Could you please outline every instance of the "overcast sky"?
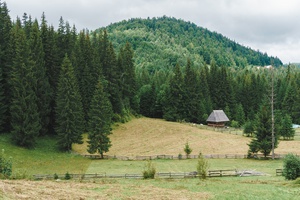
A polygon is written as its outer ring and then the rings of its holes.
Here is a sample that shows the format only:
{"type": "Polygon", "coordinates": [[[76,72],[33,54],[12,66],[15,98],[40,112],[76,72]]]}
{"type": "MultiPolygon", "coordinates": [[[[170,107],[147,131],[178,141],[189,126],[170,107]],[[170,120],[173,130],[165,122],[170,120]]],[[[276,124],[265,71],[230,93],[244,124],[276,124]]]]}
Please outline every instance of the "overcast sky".
{"type": "Polygon", "coordinates": [[[56,27],[61,16],[72,25],[75,24],[78,30],[85,28],[92,30],[120,21],[135,18],[160,17],[164,15],[192,22],[197,25],[219,33],[241,44],[262,52],[266,52],[270,55],[279,57],[285,63],[300,62],[300,0],[0,0],[2,2],[6,2],[12,19],[15,20],[17,16],[22,17],[25,12],[33,18],[40,18],[44,11],[48,22],[56,27]]]}

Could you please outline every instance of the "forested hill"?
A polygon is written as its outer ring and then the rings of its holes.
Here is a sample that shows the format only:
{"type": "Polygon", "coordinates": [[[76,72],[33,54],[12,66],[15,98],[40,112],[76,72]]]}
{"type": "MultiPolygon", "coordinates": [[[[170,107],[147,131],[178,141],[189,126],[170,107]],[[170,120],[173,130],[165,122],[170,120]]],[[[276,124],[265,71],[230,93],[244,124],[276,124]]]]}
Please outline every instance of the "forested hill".
{"type": "Polygon", "coordinates": [[[244,67],[248,65],[260,65],[258,66],[270,65],[272,59],[275,66],[279,66],[283,64],[279,58],[270,57],[265,53],[255,51],[249,47],[245,47],[234,41],[218,33],[200,27],[192,23],[164,16],[160,18],[136,19],[132,19],[112,24],[106,27],[110,39],[117,49],[125,44],[127,41],[131,43],[135,52],[135,60],[137,68],[146,68],[151,71],[168,67],[173,66],[178,62],[181,66],[185,65],[187,58],[190,58],[195,66],[201,66],[211,63],[213,59],[218,66],[233,67],[244,67]]]}

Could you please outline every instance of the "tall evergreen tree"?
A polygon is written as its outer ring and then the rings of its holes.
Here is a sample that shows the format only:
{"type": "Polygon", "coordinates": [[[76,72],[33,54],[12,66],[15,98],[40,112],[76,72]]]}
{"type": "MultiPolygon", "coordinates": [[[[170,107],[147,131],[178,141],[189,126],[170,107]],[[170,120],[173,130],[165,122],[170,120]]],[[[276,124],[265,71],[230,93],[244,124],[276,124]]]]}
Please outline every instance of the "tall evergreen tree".
{"type": "Polygon", "coordinates": [[[11,101],[11,88],[9,82],[11,71],[12,59],[13,53],[12,38],[11,32],[12,24],[7,6],[5,2],[3,4],[0,0],[0,66],[2,70],[2,78],[1,83],[3,86],[4,93],[4,97],[3,101],[4,105],[3,109],[5,110],[2,117],[4,118],[5,122],[3,125],[3,131],[9,132],[10,130],[10,115],[9,108],[11,101]]]}
{"type": "Polygon", "coordinates": [[[129,42],[128,41],[124,47],[120,49],[118,60],[119,69],[121,70],[121,78],[120,76],[121,81],[120,85],[122,90],[122,98],[125,102],[125,106],[130,108],[134,110],[138,109],[137,108],[136,102],[134,101],[137,94],[137,86],[136,79],[134,62],[133,57],[133,51],[131,46],[129,42]]]}
{"type": "Polygon", "coordinates": [[[175,68],[174,69],[174,74],[170,81],[169,86],[169,88],[167,92],[166,103],[164,110],[164,119],[168,120],[169,121],[174,121],[183,120],[184,113],[184,109],[182,108],[183,102],[183,79],[179,64],[176,64],[175,68]]]}
{"type": "Polygon", "coordinates": [[[14,40],[15,47],[14,45],[15,52],[13,60],[12,72],[10,81],[12,92],[12,102],[10,107],[11,117],[11,125],[12,129],[11,133],[14,142],[18,145],[30,148],[34,146],[37,137],[41,128],[39,115],[35,90],[37,86],[36,83],[36,78],[34,68],[35,63],[31,60],[30,51],[28,44],[26,40],[26,36],[24,30],[20,27],[22,26],[18,18],[17,21],[12,31],[15,41],[14,40]]]}
{"type": "Polygon", "coordinates": [[[97,86],[91,103],[91,107],[89,111],[88,136],[88,152],[91,153],[96,153],[96,152],[100,154],[102,159],[104,153],[109,151],[109,149],[111,146],[111,142],[109,136],[111,133],[112,117],[113,115],[112,106],[106,93],[104,92],[102,84],[100,80],[97,86]]]}
{"type": "Polygon", "coordinates": [[[45,15],[44,16],[44,12],[41,19],[41,31],[40,36],[42,40],[44,55],[44,62],[46,73],[51,89],[52,97],[50,103],[50,110],[49,133],[54,135],[55,131],[54,129],[55,125],[55,104],[56,106],[55,99],[57,87],[58,79],[61,63],[59,63],[59,58],[56,43],[56,34],[53,26],[48,27],[45,15]]]}
{"type": "Polygon", "coordinates": [[[52,94],[51,88],[49,83],[48,78],[46,75],[43,46],[40,34],[39,26],[37,21],[36,19],[32,25],[30,32],[30,38],[29,40],[31,52],[31,57],[35,63],[33,67],[34,67],[35,77],[36,75],[37,84],[35,92],[38,99],[37,102],[38,107],[41,120],[42,130],[41,128],[40,134],[43,135],[47,134],[48,132],[50,120],[50,114],[51,110],[50,105],[52,94]]]}
{"type": "Polygon", "coordinates": [[[183,99],[184,99],[182,107],[184,108],[184,119],[189,122],[200,123],[200,119],[202,114],[204,113],[200,113],[201,103],[199,85],[200,87],[199,81],[198,81],[196,72],[192,68],[190,59],[187,60],[187,65],[185,71],[184,77],[183,92],[183,99]]]}
{"type": "Polygon", "coordinates": [[[4,88],[3,85],[2,80],[3,82],[2,69],[0,65],[0,132],[1,134],[4,129],[5,119],[5,114],[7,107],[5,104],[4,88]]]}
{"type": "MultiPolygon", "coordinates": [[[[256,117],[255,126],[255,136],[252,140],[249,145],[249,152],[252,153],[257,153],[259,150],[265,157],[271,153],[272,147],[272,129],[271,114],[271,110],[270,106],[267,101],[261,106],[261,107],[256,117]]],[[[274,148],[277,148],[278,144],[278,134],[275,134],[275,139],[274,148]]]]}
{"type": "Polygon", "coordinates": [[[66,55],[63,61],[59,78],[56,101],[56,131],[58,135],[58,145],[61,150],[71,151],[73,143],[82,143],[82,135],[84,131],[84,118],[82,105],[81,98],[78,85],[77,80],[75,76],[73,67],[67,55],[66,55]]]}
{"type": "Polygon", "coordinates": [[[284,140],[285,138],[285,140],[294,138],[295,134],[295,129],[293,128],[292,119],[290,116],[291,115],[285,114],[282,120],[281,121],[280,134],[279,132],[280,136],[282,136],[284,140]]]}

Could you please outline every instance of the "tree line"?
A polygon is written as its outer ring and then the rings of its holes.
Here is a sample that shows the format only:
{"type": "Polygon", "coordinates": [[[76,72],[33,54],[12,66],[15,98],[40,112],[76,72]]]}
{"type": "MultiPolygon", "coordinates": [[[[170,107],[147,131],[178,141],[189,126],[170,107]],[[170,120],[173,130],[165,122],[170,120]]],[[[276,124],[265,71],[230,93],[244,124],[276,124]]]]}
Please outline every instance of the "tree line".
{"type": "Polygon", "coordinates": [[[78,33],[75,26],[71,27],[69,23],[60,18],[57,31],[53,26],[48,24],[44,13],[42,14],[40,22],[25,13],[21,19],[11,20],[6,3],[0,2],[0,106],[0,127],[2,133],[11,133],[12,141],[17,145],[30,148],[34,147],[39,136],[52,135],[57,137],[58,147],[63,150],[71,150],[73,143],[82,143],[82,133],[89,132],[89,142],[88,151],[92,153],[98,151],[101,155],[108,150],[111,144],[108,136],[111,132],[111,125],[113,121],[120,121],[130,113],[138,113],[136,78],[134,68],[133,51],[129,43],[124,44],[116,53],[112,44],[108,39],[106,31],[99,33],[83,30],[78,33]]]}

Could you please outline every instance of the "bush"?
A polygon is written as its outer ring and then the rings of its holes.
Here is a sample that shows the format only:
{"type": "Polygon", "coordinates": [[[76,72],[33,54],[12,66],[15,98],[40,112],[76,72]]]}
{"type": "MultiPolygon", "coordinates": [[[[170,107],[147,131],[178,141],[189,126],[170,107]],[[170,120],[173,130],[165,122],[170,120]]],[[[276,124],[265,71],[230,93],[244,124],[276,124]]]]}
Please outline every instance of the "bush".
{"type": "Polygon", "coordinates": [[[55,181],[56,180],[60,178],[58,176],[55,172],[54,177],[55,181]]]}
{"type": "Polygon", "coordinates": [[[145,168],[143,172],[143,178],[146,179],[154,179],[156,171],[155,167],[152,163],[151,160],[147,160],[147,162],[145,166],[145,168]]]}
{"type": "Polygon", "coordinates": [[[178,155],[178,159],[181,160],[182,158],[182,154],[180,152],[178,155]]]}
{"type": "Polygon", "coordinates": [[[300,158],[293,154],[288,154],[284,159],[283,173],[284,177],[288,180],[294,180],[300,177],[300,158]]]}
{"type": "Polygon", "coordinates": [[[189,145],[188,142],[185,144],[184,152],[186,153],[187,158],[188,160],[190,153],[191,155],[192,150],[189,145]]]}
{"type": "Polygon", "coordinates": [[[70,180],[71,179],[71,175],[67,172],[65,175],[65,180],[70,180]]]}
{"type": "Polygon", "coordinates": [[[208,162],[200,152],[198,156],[197,168],[197,172],[199,176],[200,179],[206,179],[207,177],[207,173],[209,165],[208,162]]]}
{"type": "Polygon", "coordinates": [[[2,153],[0,155],[0,178],[9,178],[11,176],[12,172],[12,163],[11,159],[7,159],[4,154],[4,150],[2,150],[2,153]]]}

